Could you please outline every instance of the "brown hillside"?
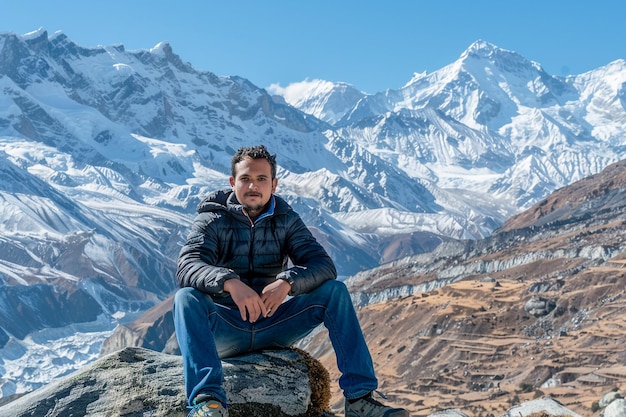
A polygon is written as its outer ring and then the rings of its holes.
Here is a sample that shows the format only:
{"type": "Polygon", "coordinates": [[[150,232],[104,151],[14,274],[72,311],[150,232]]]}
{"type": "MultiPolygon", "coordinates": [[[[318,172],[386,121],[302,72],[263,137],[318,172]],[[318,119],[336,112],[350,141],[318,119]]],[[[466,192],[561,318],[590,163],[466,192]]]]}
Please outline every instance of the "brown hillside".
{"type": "MultiPolygon", "coordinates": [[[[561,189],[544,201],[509,221],[492,237],[479,242],[467,242],[459,249],[441,248],[437,251],[378,268],[348,281],[353,292],[371,294],[390,288],[442,281],[448,284],[429,292],[417,292],[402,298],[362,307],[359,312],[362,325],[372,351],[380,380],[380,390],[397,403],[411,410],[414,416],[425,416],[439,409],[458,408],[472,416],[500,415],[513,405],[541,396],[551,395],[571,410],[583,416],[592,416],[601,395],[615,388],[626,390],[626,243],[626,162],[619,162],[598,175],[561,189]]],[[[309,341],[306,346],[331,371],[331,381],[338,377],[334,356],[322,333],[309,341]]],[[[342,405],[341,394],[335,385],[333,404],[337,412],[342,405]]]]}
{"type": "Polygon", "coordinates": [[[622,206],[624,195],[626,191],[626,160],[608,166],[603,172],[581,180],[569,186],[559,189],[543,200],[524,212],[511,218],[501,227],[500,231],[508,231],[546,223],[552,221],[569,219],[577,215],[591,215],[600,210],[609,210],[622,206]]]}

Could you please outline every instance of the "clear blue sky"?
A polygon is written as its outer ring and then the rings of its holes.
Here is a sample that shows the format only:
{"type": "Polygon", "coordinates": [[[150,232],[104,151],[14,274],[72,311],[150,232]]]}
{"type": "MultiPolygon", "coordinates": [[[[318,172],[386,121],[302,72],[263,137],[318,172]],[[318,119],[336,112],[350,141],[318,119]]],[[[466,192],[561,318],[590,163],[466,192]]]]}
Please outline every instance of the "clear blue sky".
{"type": "Polygon", "coordinates": [[[219,75],[240,75],[262,88],[276,82],[284,86],[290,83],[315,78],[349,83],[368,93],[401,87],[417,72],[432,72],[456,60],[471,43],[479,39],[516,52],[543,65],[544,69],[554,75],[578,74],[626,56],[626,0],[546,0],[509,1],[505,0],[380,0],[280,0],[230,1],[196,0],[0,0],[0,31],[24,34],[43,26],[50,34],[60,30],[80,46],[89,47],[100,45],[123,44],[127,50],[148,49],[162,41],[170,42],[175,53],[198,69],[211,71],[219,75]]]}

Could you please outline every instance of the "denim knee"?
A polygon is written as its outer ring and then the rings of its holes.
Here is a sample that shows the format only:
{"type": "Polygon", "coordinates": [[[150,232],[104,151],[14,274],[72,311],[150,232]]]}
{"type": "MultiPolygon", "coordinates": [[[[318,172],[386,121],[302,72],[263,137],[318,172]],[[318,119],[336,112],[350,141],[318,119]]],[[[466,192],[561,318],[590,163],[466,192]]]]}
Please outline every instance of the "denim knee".
{"type": "Polygon", "coordinates": [[[338,297],[341,299],[346,298],[344,297],[350,298],[349,292],[344,282],[336,280],[327,280],[315,290],[322,294],[326,295],[329,298],[333,298],[338,297]]]}
{"type": "Polygon", "coordinates": [[[177,314],[184,315],[192,311],[197,312],[203,311],[206,316],[208,312],[215,309],[212,298],[208,295],[192,287],[183,287],[178,290],[174,296],[173,309],[175,317],[177,314]]]}
{"type": "Polygon", "coordinates": [[[194,298],[197,299],[197,297],[193,294],[196,290],[190,287],[186,287],[178,289],[174,297],[174,301],[173,305],[176,310],[176,307],[183,308],[191,302],[194,298]]]}

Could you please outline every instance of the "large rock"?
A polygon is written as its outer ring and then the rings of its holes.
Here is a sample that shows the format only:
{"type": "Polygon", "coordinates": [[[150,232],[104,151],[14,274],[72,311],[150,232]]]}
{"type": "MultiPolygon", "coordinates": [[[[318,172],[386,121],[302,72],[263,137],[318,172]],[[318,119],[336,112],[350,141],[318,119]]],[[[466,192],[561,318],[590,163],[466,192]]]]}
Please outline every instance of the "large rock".
{"type": "Polygon", "coordinates": [[[605,409],[603,413],[604,417],[626,417],[626,399],[616,399],[609,404],[605,409]]]}
{"type": "MultiPolygon", "coordinates": [[[[181,357],[142,348],[126,348],[102,358],[77,372],[43,387],[0,407],[0,417],[183,417],[187,415],[181,357]]],[[[334,417],[329,410],[330,392],[329,375],[319,362],[300,349],[280,350],[268,350],[223,360],[224,372],[224,387],[229,397],[230,417],[334,417]]],[[[512,408],[500,417],[549,416],[581,417],[557,401],[548,397],[526,402],[512,408]]],[[[624,400],[620,399],[609,404],[605,411],[605,416],[624,417],[624,400]]],[[[448,409],[434,412],[427,417],[468,417],[460,409],[448,409]]]]}
{"type": "MultiPolygon", "coordinates": [[[[185,397],[182,358],[142,348],[127,348],[106,356],[68,377],[51,383],[1,407],[0,417],[141,417],[181,417],[187,414],[185,397]]],[[[284,350],[264,351],[224,360],[224,386],[229,398],[231,417],[285,417],[289,416],[314,417],[321,416],[328,407],[330,392],[328,371],[302,350],[284,350]]]]}
{"type": "Polygon", "coordinates": [[[525,402],[510,409],[504,414],[499,417],[526,417],[537,416],[546,417],[550,416],[559,417],[581,417],[580,415],[570,410],[564,406],[558,401],[550,397],[545,397],[525,402]]]}

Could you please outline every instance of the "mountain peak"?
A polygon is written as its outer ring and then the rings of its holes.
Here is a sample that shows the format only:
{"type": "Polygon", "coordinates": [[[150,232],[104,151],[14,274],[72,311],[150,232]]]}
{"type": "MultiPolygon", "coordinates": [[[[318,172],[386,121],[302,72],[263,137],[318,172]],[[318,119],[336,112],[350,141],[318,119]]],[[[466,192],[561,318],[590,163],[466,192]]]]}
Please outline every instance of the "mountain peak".
{"type": "Polygon", "coordinates": [[[533,63],[529,60],[516,52],[501,48],[491,43],[481,40],[477,40],[471,44],[468,48],[460,57],[460,61],[475,60],[487,60],[492,63],[507,67],[520,66],[525,67],[533,63]]]}
{"type": "Polygon", "coordinates": [[[46,40],[48,36],[47,30],[43,27],[40,27],[40,28],[22,35],[19,37],[23,40],[26,41],[34,39],[38,39],[45,36],[46,40]]]}
{"type": "Polygon", "coordinates": [[[489,42],[479,39],[471,44],[467,49],[466,53],[482,54],[487,56],[493,53],[493,52],[502,49],[489,42]]]}
{"type": "Polygon", "coordinates": [[[172,52],[172,48],[170,44],[167,42],[162,41],[158,43],[153,47],[149,51],[156,54],[159,53],[167,54],[172,52]]]}
{"type": "Polygon", "coordinates": [[[343,82],[334,82],[318,79],[289,84],[286,88],[277,84],[271,85],[267,90],[272,94],[282,96],[286,102],[293,106],[326,122],[335,123],[339,121],[346,113],[346,109],[357,104],[366,94],[358,90],[350,84],[343,82]]]}

